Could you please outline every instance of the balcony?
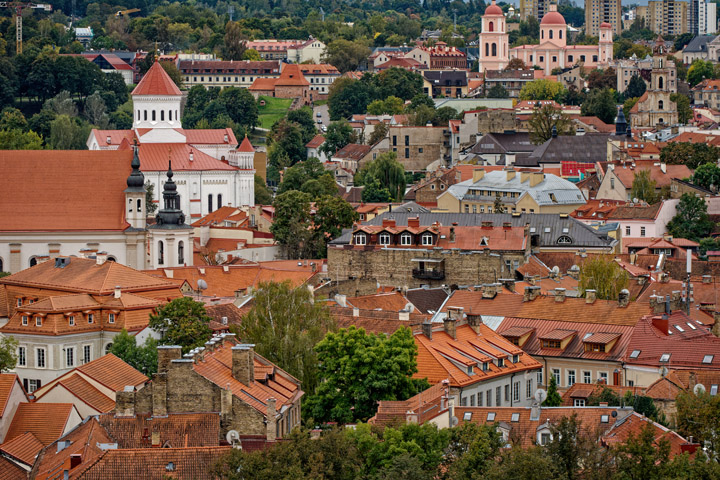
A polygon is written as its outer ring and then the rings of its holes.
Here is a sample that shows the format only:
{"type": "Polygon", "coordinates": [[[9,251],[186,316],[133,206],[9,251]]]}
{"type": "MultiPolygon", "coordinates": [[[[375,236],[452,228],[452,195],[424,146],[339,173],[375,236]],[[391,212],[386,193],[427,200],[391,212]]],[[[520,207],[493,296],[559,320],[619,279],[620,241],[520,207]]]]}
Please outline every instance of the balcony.
{"type": "Polygon", "coordinates": [[[438,280],[443,280],[445,277],[444,271],[440,270],[413,269],[412,274],[413,278],[421,279],[438,280]]]}

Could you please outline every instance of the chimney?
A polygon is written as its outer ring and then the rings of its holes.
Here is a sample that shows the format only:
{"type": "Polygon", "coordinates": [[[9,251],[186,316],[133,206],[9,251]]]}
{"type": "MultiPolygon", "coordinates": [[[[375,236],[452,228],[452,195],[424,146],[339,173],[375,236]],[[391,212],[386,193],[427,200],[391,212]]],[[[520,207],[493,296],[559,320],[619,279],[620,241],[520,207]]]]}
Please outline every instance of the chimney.
{"type": "Polygon", "coordinates": [[[656,316],[652,317],[652,325],[658,330],[667,336],[669,327],[669,319],[667,315],[664,314],[660,316],[656,316]]]}
{"type": "Polygon", "coordinates": [[[189,161],[192,162],[194,161],[194,154],[191,148],[189,155],[189,161]]]}
{"type": "Polygon", "coordinates": [[[422,333],[430,340],[432,340],[432,323],[428,321],[427,321],[422,324],[422,333]]]}
{"type": "Polygon", "coordinates": [[[360,315],[360,309],[357,307],[353,307],[353,317],[359,317],[360,315]]]}
{"type": "Polygon", "coordinates": [[[590,289],[585,291],[586,304],[593,304],[596,300],[596,290],[592,289],[590,289]]]}
{"type": "Polygon", "coordinates": [[[482,317],[483,316],[479,315],[468,314],[467,317],[467,324],[476,332],[474,333],[479,333],[479,326],[482,325],[482,317]]]}
{"type": "Polygon", "coordinates": [[[450,243],[454,243],[456,238],[455,229],[455,227],[450,227],[449,236],[449,241],[450,243]]]}
{"type": "Polygon", "coordinates": [[[505,279],[499,279],[499,282],[506,288],[510,291],[515,293],[515,279],[509,278],[505,279]]]}
{"type": "Polygon", "coordinates": [[[114,291],[114,298],[117,299],[121,298],[122,293],[121,292],[121,286],[115,286],[114,291]]]}
{"type": "Polygon", "coordinates": [[[158,351],[158,373],[166,373],[168,372],[171,361],[182,358],[182,351],[180,346],[161,345],[157,347],[158,351]]]}
{"type": "Polygon", "coordinates": [[[530,176],[530,187],[533,187],[543,182],[545,177],[543,172],[532,172],[530,176]]]}
{"type": "Polygon", "coordinates": [[[116,392],[115,416],[121,416],[134,417],[135,413],[134,409],[135,399],[134,386],[125,386],[124,390],[116,392]]]}
{"type": "Polygon", "coordinates": [[[521,183],[523,183],[527,181],[530,177],[530,172],[520,172],[520,179],[521,183]]]}
{"type": "Polygon", "coordinates": [[[531,301],[532,301],[536,298],[537,298],[540,292],[540,287],[538,286],[526,286],[525,289],[523,300],[524,302],[531,301]]]}
{"type": "Polygon", "coordinates": [[[409,321],[410,319],[410,312],[407,310],[400,310],[399,313],[399,320],[402,321],[409,321]]]}
{"type": "Polygon", "coordinates": [[[158,431],[153,431],[151,435],[151,444],[152,448],[159,448],[161,445],[160,435],[158,431]]]}
{"type": "Polygon", "coordinates": [[[407,219],[407,221],[408,227],[415,228],[419,228],[420,226],[420,224],[419,217],[411,217],[407,219]]]}
{"type": "Polygon", "coordinates": [[[482,287],[482,298],[485,299],[494,299],[497,293],[494,284],[483,284],[482,287]]]}
{"type": "Polygon", "coordinates": [[[418,422],[418,415],[412,410],[408,410],[406,413],[406,424],[417,424],[418,422]]]}
{"type": "Polygon", "coordinates": [[[108,257],[108,253],[104,251],[102,251],[96,253],[96,264],[98,265],[102,265],[107,262],[108,257]]]}
{"type": "Polygon", "coordinates": [[[566,289],[561,287],[558,287],[554,289],[555,295],[555,302],[559,302],[561,303],[565,301],[566,293],[566,289]]]}
{"type": "Polygon", "coordinates": [[[232,376],[244,385],[248,385],[255,380],[254,377],[254,344],[240,344],[232,347],[232,376]]]}
{"type": "Polygon", "coordinates": [[[507,170],[506,171],[506,179],[508,182],[515,178],[516,173],[514,169],[509,169],[507,170]]]}
{"type": "Polygon", "coordinates": [[[702,278],[702,282],[703,284],[707,284],[711,283],[712,279],[712,276],[710,275],[703,275],[702,278]]]}
{"type": "Polygon", "coordinates": [[[473,183],[475,183],[483,179],[485,174],[485,170],[482,168],[478,168],[480,169],[474,169],[473,172],[473,183]]]}
{"type": "Polygon", "coordinates": [[[221,392],[221,412],[220,412],[223,417],[226,417],[232,414],[232,392],[230,389],[230,383],[227,383],[225,388],[221,392]]]}
{"type": "Polygon", "coordinates": [[[277,438],[277,434],[276,407],[276,398],[267,398],[267,414],[266,437],[267,442],[275,442],[277,438]]]}
{"type": "Polygon", "coordinates": [[[624,289],[620,291],[618,299],[618,305],[621,307],[627,307],[629,303],[629,297],[630,295],[628,289],[624,289]]]}
{"type": "Polygon", "coordinates": [[[342,307],[347,307],[347,299],[346,295],[340,294],[336,294],[335,297],[335,301],[342,307]]]}

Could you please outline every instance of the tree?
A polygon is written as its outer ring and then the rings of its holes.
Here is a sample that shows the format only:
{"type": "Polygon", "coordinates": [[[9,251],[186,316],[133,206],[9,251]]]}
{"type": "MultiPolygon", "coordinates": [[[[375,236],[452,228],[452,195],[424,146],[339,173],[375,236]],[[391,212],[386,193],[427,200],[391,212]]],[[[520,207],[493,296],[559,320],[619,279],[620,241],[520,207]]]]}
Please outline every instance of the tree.
{"type": "Polygon", "coordinates": [[[178,345],[182,347],[182,353],[184,354],[196,347],[204,346],[205,342],[209,340],[212,334],[209,324],[211,318],[207,315],[203,303],[194,301],[191,297],[183,297],[174,299],[166,304],[149,317],[149,327],[162,335],[159,343],[165,345],[178,345]]]}
{"type": "Polygon", "coordinates": [[[21,129],[13,129],[11,130],[0,130],[0,149],[5,150],[38,150],[43,149],[43,138],[36,133],[32,131],[23,132],[21,129]]]}
{"type": "Polygon", "coordinates": [[[625,112],[626,119],[627,117],[634,106],[638,101],[640,97],[633,97],[631,98],[627,98],[623,104],[623,112],[625,112]]]}
{"type": "Polygon", "coordinates": [[[348,40],[339,38],[328,43],[322,61],[328,63],[336,67],[342,73],[357,70],[359,65],[367,59],[371,52],[369,48],[361,43],[348,40]]]}
{"type": "Polygon", "coordinates": [[[657,182],[651,178],[649,169],[645,169],[643,170],[637,170],[632,183],[631,192],[631,198],[645,201],[649,204],[653,204],[657,201],[656,188],[657,182]]]}
{"type": "Polygon", "coordinates": [[[307,158],[307,153],[303,139],[303,133],[299,125],[286,119],[282,119],[274,124],[268,137],[270,145],[268,157],[270,165],[274,166],[281,170],[286,167],[291,166],[307,158]]]}
{"type": "Polygon", "coordinates": [[[720,185],[720,167],[712,163],[706,163],[698,167],[693,174],[692,178],[692,182],[704,188],[716,191],[720,185]]]}
{"type": "Polygon", "coordinates": [[[506,210],[504,205],[501,199],[501,197],[497,196],[496,196],[493,207],[493,213],[497,213],[498,214],[502,213],[506,213],[506,210]]]}
{"type": "Polygon", "coordinates": [[[376,99],[382,100],[392,96],[398,98],[403,102],[412,99],[417,95],[423,94],[423,77],[418,73],[400,68],[394,67],[385,70],[373,77],[373,83],[376,99]]]}
{"type": "Polygon", "coordinates": [[[684,193],[681,198],[676,210],[677,212],[667,225],[667,229],[670,234],[677,238],[685,238],[694,241],[699,241],[701,238],[709,236],[714,227],[714,223],[710,219],[707,213],[707,205],[703,198],[697,197],[689,193],[684,193]]]}
{"type": "Polygon", "coordinates": [[[390,96],[383,100],[375,100],[368,105],[367,109],[367,113],[373,115],[381,115],[386,114],[393,115],[402,113],[404,109],[404,103],[402,99],[394,96],[390,96]]]}
{"type": "Polygon", "coordinates": [[[517,446],[502,453],[498,461],[491,466],[486,475],[487,480],[503,480],[511,478],[529,480],[544,480],[552,478],[557,478],[557,471],[552,459],[547,455],[542,447],[536,446],[526,449],[517,446]]]}
{"type": "Polygon", "coordinates": [[[678,119],[680,123],[685,124],[689,122],[693,117],[693,112],[690,106],[690,99],[686,95],[675,93],[670,95],[670,100],[676,103],[676,107],[678,112],[678,119]]]}
{"type": "Polygon", "coordinates": [[[580,267],[580,271],[579,288],[581,295],[585,295],[587,290],[595,290],[596,298],[610,300],[618,299],[620,293],[626,286],[628,282],[628,275],[610,256],[597,255],[585,260],[580,267]]]}
{"type": "Polygon", "coordinates": [[[53,111],[56,115],[65,115],[71,117],[77,116],[78,112],[77,107],[69,92],[64,90],[63,90],[54,97],[46,101],[43,106],[44,109],[53,111]]]}
{"type": "Polygon", "coordinates": [[[387,188],[393,200],[400,200],[404,194],[405,186],[405,171],[403,166],[397,160],[396,152],[386,152],[381,154],[374,160],[362,167],[356,176],[355,181],[357,185],[372,185],[376,179],[382,188],[387,188]]]}
{"type": "Polygon", "coordinates": [[[325,141],[321,146],[319,150],[329,157],[333,155],[343,147],[354,141],[355,134],[352,127],[345,119],[340,121],[331,123],[328,127],[325,135],[325,141]]]}
{"type": "Polygon", "coordinates": [[[707,163],[716,163],[720,157],[720,147],[703,143],[675,142],[671,142],[662,148],[660,154],[660,161],[669,164],[687,165],[691,169],[696,169],[701,165],[707,163]]]}
{"type": "Polygon", "coordinates": [[[585,439],[581,432],[581,425],[575,413],[570,417],[563,417],[558,424],[554,425],[551,429],[552,435],[552,440],[547,447],[547,452],[549,457],[560,473],[560,477],[569,480],[573,480],[578,477],[582,462],[583,453],[586,443],[585,439]]]}
{"type": "Polygon", "coordinates": [[[601,89],[612,89],[616,87],[617,83],[617,78],[615,70],[609,66],[606,70],[598,69],[591,71],[587,78],[588,83],[588,87],[590,90],[601,89]]]}
{"type": "Polygon", "coordinates": [[[374,145],[376,144],[388,136],[389,131],[389,127],[385,122],[381,122],[376,124],[368,140],[368,145],[374,145]]]}
{"type": "Polygon", "coordinates": [[[131,366],[147,376],[150,376],[157,372],[157,341],[151,337],[147,338],[144,345],[138,346],[136,341],[136,337],[130,335],[124,328],[121,332],[114,337],[110,352],[120,358],[131,366]]]}
{"type": "Polygon", "coordinates": [[[627,87],[624,92],[625,98],[630,98],[641,97],[645,92],[647,87],[644,80],[638,75],[633,75],[628,83],[627,87]]]}
{"type": "Polygon", "coordinates": [[[595,116],[607,124],[613,124],[617,113],[615,98],[615,94],[612,89],[606,88],[601,90],[594,90],[590,92],[581,107],[581,114],[587,116],[595,116]]]}
{"type": "Polygon", "coordinates": [[[0,336],[0,373],[9,371],[15,368],[17,361],[17,352],[19,343],[17,339],[8,335],[0,336]]]}
{"type": "Polygon", "coordinates": [[[330,332],[315,347],[319,363],[319,383],[315,395],[308,398],[303,413],[316,421],[350,422],[369,419],[376,412],[378,400],[403,400],[417,393],[419,388],[427,387],[427,382],[415,382],[411,376],[417,372],[416,356],[417,350],[411,330],[404,326],[388,337],[381,334],[367,334],[364,329],[352,326],[335,332],[330,332]]]}
{"type": "Polygon", "coordinates": [[[145,201],[146,209],[146,215],[150,215],[154,214],[158,207],[158,203],[155,203],[154,188],[154,184],[149,180],[145,182],[146,196],[145,201]]]}
{"type": "Polygon", "coordinates": [[[527,69],[527,67],[523,61],[519,58],[514,58],[510,59],[504,70],[508,71],[511,70],[523,70],[527,69]]]}
{"type": "MultiPolygon", "coordinates": [[[[314,227],[318,235],[324,239],[323,246],[324,248],[327,242],[337,237],[342,233],[342,229],[351,227],[355,221],[359,218],[358,214],[352,206],[341,197],[327,195],[322,197],[317,201],[315,206],[316,212],[313,221],[314,227]]],[[[326,257],[326,250],[317,255],[322,258],[326,257]]]]}
{"type": "Polygon", "coordinates": [[[565,89],[561,83],[544,79],[538,79],[527,83],[523,86],[519,94],[521,100],[552,100],[559,101],[562,97],[564,95],[565,89]]]}
{"type": "Polygon", "coordinates": [[[222,51],[224,60],[241,60],[247,49],[246,44],[246,38],[242,33],[239,22],[228,21],[225,26],[225,34],[223,38],[223,47],[222,51]]]}
{"type": "Polygon", "coordinates": [[[615,449],[614,454],[617,469],[622,479],[637,480],[659,480],[667,478],[665,472],[669,461],[670,447],[669,441],[664,436],[656,440],[655,429],[650,422],[644,424],[639,435],[631,434],[625,443],[620,445],[615,449]]]}
{"type": "Polygon", "coordinates": [[[107,128],[109,122],[107,114],[107,109],[104,101],[97,90],[96,92],[86,98],[84,108],[84,114],[88,121],[99,128],[107,128]]]}
{"type": "Polygon", "coordinates": [[[266,182],[259,175],[255,174],[254,183],[254,196],[255,194],[254,203],[257,205],[268,205],[272,204],[272,194],[268,188],[266,182]]]}
{"type": "Polygon", "coordinates": [[[87,149],[86,142],[92,128],[88,123],[76,118],[72,118],[66,115],[59,115],[51,122],[50,129],[50,133],[49,144],[51,148],[59,150],[80,150],[87,149]]]}
{"type": "Polygon", "coordinates": [[[371,100],[371,93],[369,85],[365,82],[348,78],[338,78],[330,87],[328,97],[328,104],[330,119],[336,121],[344,118],[347,119],[353,114],[358,113],[365,113],[367,110],[367,106],[371,100]]]}
{"type": "Polygon", "coordinates": [[[277,195],[273,203],[275,210],[274,222],[270,229],[276,240],[283,248],[288,259],[309,258],[314,258],[316,250],[316,238],[312,229],[310,214],[311,195],[294,189],[284,193],[277,195]]]}
{"type": "Polygon", "coordinates": [[[688,437],[692,436],[699,443],[709,445],[709,452],[716,455],[720,448],[720,396],[713,396],[707,391],[697,394],[690,391],[681,393],[676,397],[677,419],[677,430],[681,435],[688,437]]]}
{"type": "Polygon", "coordinates": [[[252,94],[246,88],[230,87],[222,88],[217,100],[223,106],[225,111],[232,121],[244,127],[252,128],[258,123],[258,106],[252,94]]]}
{"type": "Polygon", "coordinates": [[[471,479],[475,480],[481,478],[478,472],[485,472],[493,463],[503,445],[502,438],[494,424],[486,424],[478,425],[472,422],[464,422],[458,426],[450,430],[450,438],[448,447],[446,451],[446,460],[444,465],[447,469],[449,479],[471,479]]]}
{"type": "Polygon", "coordinates": [[[309,289],[302,285],[294,288],[289,280],[281,283],[269,282],[260,284],[254,296],[254,304],[236,330],[243,342],[254,343],[258,353],[300,380],[306,392],[314,392],[318,381],[318,365],[317,354],[314,350],[315,345],[322,340],[326,333],[334,329],[334,323],[328,312],[321,303],[315,303],[309,289]]]}
{"type": "Polygon", "coordinates": [[[531,141],[535,144],[541,144],[550,139],[553,134],[553,130],[559,135],[569,135],[574,134],[574,129],[571,119],[560,109],[551,104],[545,104],[541,106],[536,106],[528,123],[528,128],[530,132],[531,141]]]}
{"type": "Polygon", "coordinates": [[[494,85],[488,90],[487,94],[487,98],[499,98],[503,99],[505,98],[509,98],[509,95],[505,87],[498,83],[494,85]]]}
{"type": "Polygon", "coordinates": [[[687,70],[687,80],[691,88],[706,79],[711,79],[715,78],[714,65],[709,60],[707,61],[700,59],[695,59],[687,70]]]}
{"type": "Polygon", "coordinates": [[[551,375],[549,384],[547,392],[547,398],[543,401],[542,406],[553,407],[562,405],[562,399],[557,389],[557,383],[554,375],[551,375]]]}
{"type": "Polygon", "coordinates": [[[288,122],[296,123],[300,129],[302,136],[303,143],[309,142],[318,133],[313,118],[313,110],[309,106],[305,106],[288,112],[287,117],[288,122]]]}
{"type": "Polygon", "coordinates": [[[366,183],[363,187],[361,198],[362,202],[369,203],[389,203],[393,201],[393,198],[388,189],[382,185],[378,179],[374,179],[370,184],[366,183]]]}

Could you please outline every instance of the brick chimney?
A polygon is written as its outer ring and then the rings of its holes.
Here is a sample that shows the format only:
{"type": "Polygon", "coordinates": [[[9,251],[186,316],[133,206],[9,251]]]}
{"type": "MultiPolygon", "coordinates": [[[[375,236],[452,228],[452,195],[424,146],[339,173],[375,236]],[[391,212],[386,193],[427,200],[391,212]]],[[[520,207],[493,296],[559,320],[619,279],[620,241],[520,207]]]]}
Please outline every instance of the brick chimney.
{"type": "Polygon", "coordinates": [[[624,289],[620,291],[618,299],[618,305],[621,307],[627,307],[629,303],[629,299],[630,295],[628,289],[624,289]]]}
{"type": "Polygon", "coordinates": [[[422,324],[422,331],[423,335],[427,337],[430,340],[432,340],[432,323],[428,321],[427,321],[422,324]]]}
{"type": "Polygon", "coordinates": [[[418,415],[412,410],[408,410],[406,413],[406,424],[417,424],[418,422],[418,415]]]}
{"type": "Polygon", "coordinates": [[[669,320],[668,316],[664,314],[660,316],[652,316],[652,325],[658,330],[662,333],[667,336],[669,328],[669,320]]]}
{"type": "Polygon", "coordinates": [[[98,265],[102,265],[107,262],[108,258],[108,253],[104,251],[102,251],[96,253],[96,264],[98,265]]]}
{"type": "Polygon", "coordinates": [[[509,278],[507,279],[499,279],[499,282],[506,288],[511,292],[515,292],[515,279],[509,278]]]}
{"type": "Polygon", "coordinates": [[[134,417],[135,413],[134,404],[135,406],[135,394],[133,386],[126,386],[123,391],[116,392],[116,395],[115,416],[134,417]]]}
{"type": "Polygon", "coordinates": [[[473,176],[472,180],[474,184],[475,183],[483,179],[483,178],[485,174],[485,170],[483,168],[473,169],[473,176]]]}
{"type": "Polygon", "coordinates": [[[182,358],[182,350],[180,346],[161,345],[157,347],[158,351],[158,373],[165,373],[168,371],[171,361],[182,358]]]}
{"type": "Polygon", "coordinates": [[[554,289],[555,293],[555,302],[564,302],[566,297],[566,289],[561,287],[558,287],[554,289]]]}
{"type": "Polygon", "coordinates": [[[232,377],[245,385],[248,385],[254,381],[254,344],[240,344],[232,347],[232,377]]]}
{"type": "Polygon", "coordinates": [[[399,313],[398,319],[401,321],[409,321],[410,319],[410,312],[407,310],[400,310],[399,313]]]}
{"type": "Polygon", "coordinates": [[[121,298],[122,293],[121,288],[121,286],[115,286],[114,291],[114,298],[117,299],[121,298]]]}
{"type": "Polygon", "coordinates": [[[266,438],[268,442],[272,442],[276,441],[277,437],[277,431],[276,410],[276,398],[268,398],[267,401],[267,417],[266,434],[266,438]]]}
{"type": "Polygon", "coordinates": [[[586,304],[593,304],[596,300],[596,290],[592,289],[591,289],[585,291],[585,294],[586,304]]]}
{"type": "Polygon", "coordinates": [[[408,227],[415,228],[419,228],[420,226],[420,224],[419,217],[411,217],[407,219],[408,227]]]}
{"type": "Polygon", "coordinates": [[[523,300],[524,302],[531,301],[532,301],[539,296],[540,292],[540,287],[538,286],[526,286],[525,289],[523,300]]]}
{"type": "Polygon", "coordinates": [[[710,275],[703,275],[702,278],[702,282],[703,284],[707,284],[711,283],[712,279],[712,276],[710,275]]]}
{"type": "Polygon", "coordinates": [[[485,299],[492,299],[496,297],[497,292],[495,287],[494,284],[483,284],[482,287],[482,298],[485,299]]]}

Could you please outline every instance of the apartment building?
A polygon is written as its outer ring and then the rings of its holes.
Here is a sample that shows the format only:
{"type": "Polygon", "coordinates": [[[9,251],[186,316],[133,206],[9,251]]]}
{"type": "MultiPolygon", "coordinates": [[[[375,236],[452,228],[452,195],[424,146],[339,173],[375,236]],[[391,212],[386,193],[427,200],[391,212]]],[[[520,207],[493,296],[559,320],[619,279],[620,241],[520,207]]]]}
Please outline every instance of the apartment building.
{"type": "Polygon", "coordinates": [[[622,31],[622,9],[621,0],[585,0],[585,31],[587,36],[599,36],[600,32],[600,25],[603,23],[608,23],[612,25],[612,33],[619,36],[622,31]]]}

